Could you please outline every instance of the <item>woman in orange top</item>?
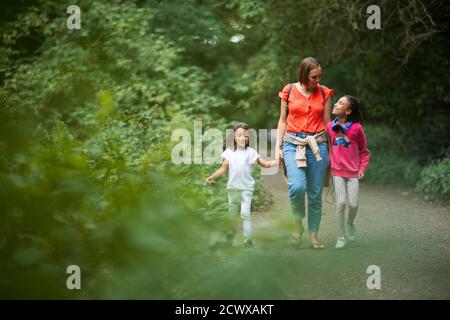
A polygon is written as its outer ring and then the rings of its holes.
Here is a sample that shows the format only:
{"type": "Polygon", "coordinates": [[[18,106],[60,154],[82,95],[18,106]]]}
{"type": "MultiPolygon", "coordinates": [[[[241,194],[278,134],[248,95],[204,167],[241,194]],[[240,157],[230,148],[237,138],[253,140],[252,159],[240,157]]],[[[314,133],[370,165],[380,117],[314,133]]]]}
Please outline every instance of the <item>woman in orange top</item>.
{"type": "Polygon", "coordinates": [[[311,246],[317,250],[326,247],[319,242],[317,235],[320,225],[322,206],[322,191],[328,163],[328,153],[327,140],[325,131],[326,125],[330,120],[331,100],[334,91],[319,83],[322,77],[322,69],[319,61],[311,56],[302,60],[298,68],[297,75],[298,82],[286,85],[279,94],[281,101],[280,116],[277,129],[276,159],[284,162],[287,172],[289,195],[291,205],[299,230],[292,235],[298,244],[304,230],[302,221],[305,215],[305,192],[308,196],[308,229],[311,246]]]}

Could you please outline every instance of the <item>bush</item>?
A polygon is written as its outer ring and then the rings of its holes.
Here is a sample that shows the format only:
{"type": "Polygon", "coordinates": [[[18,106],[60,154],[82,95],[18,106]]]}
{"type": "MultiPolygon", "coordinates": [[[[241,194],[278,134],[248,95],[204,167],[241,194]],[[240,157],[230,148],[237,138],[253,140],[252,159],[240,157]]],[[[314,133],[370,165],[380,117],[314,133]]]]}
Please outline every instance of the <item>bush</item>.
{"type": "MultiPolygon", "coordinates": [[[[38,55],[8,68],[8,79],[0,90],[0,115],[3,121],[0,128],[0,271],[0,298],[54,298],[193,298],[255,297],[268,298],[278,288],[277,279],[268,282],[266,274],[279,274],[278,267],[267,258],[258,258],[257,264],[268,263],[256,272],[256,284],[248,286],[249,290],[237,290],[244,279],[249,279],[254,264],[245,257],[229,254],[232,271],[226,272],[216,253],[206,250],[212,233],[222,233],[229,223],[224,178],[220,183],[221,188],[206,188],[203,181],[218,166],[174,165],[171,160],[171,133],[178,128],[190,129],[195,120],[202,119],[208,126],[224,130],[225,121],[213,115],[212,109],[230,106],[227,100],[208,89],[209,74],[197,66],[182,63],[181,48],[167,38],[156,33],[148,24],[154,12],[131,4],[116,3],[109,5],[95,2],[83,13],[96,24],[87,24],[81,33],[61,32],[58,37],[44,37],[58,31],[63,22],[59,17],[50,23],[35,21],[33,11],[26,12],[11,28],[29,28],[35,30],[33,23],[41,23],[43,45],[38,55]],[[82,270],[82,292],[69,291],[66,286],[66,267],[76,263],[82,270]]],[[[255,207],[264,204],[256,191],[255,207]]]]}
{"type": "Polygon", "coordinates": [[[450,153],[447,153],[446,157],[440,160],[436,161],[432,163],[428,166],[423,169],[421,173],[419,182],[417,183],[416,190],[424,194],[426,200],[432,201],[436,201],[445,203],[449,203],[450,195],[450,153]]]}
{"type": "Polygon", "coordinates": [[[409,187],[414,187],[419,179],[422,168],[418,163],[417,160],[407,153],[408,140],[390,127],[382,126],[365,126],[365,133],[370,153],[370,161],[366,176],[366,180],[373,183],[386,184],[394,184],[409,187]]]}
{"type": "Polygon", "coordinates": [[[424,168],[420,163],[424,160],[424,153],[429,152],[424,148],[422,153],[417,153],[417,136],[407,133],[406,128],[400,128],[395,130],[386,126],[375,126],[365,126],[365,132],[369,148],[371,155],[370,162],[366,176],[368,182],[380,184],[393,184],[405,187],[414,187],[418,192],[422,193],[427,201],[435,201],[444,203],[448,203],[450,186],[450,152],[444,148],[439,154],[444,155],[443,159],[433,162],[424,168]]]}

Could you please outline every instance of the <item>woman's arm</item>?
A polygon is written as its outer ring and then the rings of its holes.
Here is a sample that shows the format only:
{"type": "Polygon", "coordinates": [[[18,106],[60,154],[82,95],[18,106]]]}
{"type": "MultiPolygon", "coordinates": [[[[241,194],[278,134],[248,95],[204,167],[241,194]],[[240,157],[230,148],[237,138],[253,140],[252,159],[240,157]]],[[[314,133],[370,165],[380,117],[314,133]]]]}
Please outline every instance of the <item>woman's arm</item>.
{"type": "Polygon", "coordinates": [[[266,161],[260,157],[257,159],[257,163],[263,167],[265,168],[269,168],[277,164],[277,161],[275,160],[266,161]]]}
{"type": "Polygon", "coordinates": [[[207,184],[210,185],[214,182],[214,180],[218,179],[227,172],[229,165],[229,164],[228,160],[224,160],[223,164],[222,165],[219,169],[206,179],[207,184]]]}
{"type": "Polygon", "coordinates": [[[332,145],[333,141],[332,140],[332,136],[331,129],[328,128],[328,126],[326,126],[326,133],[328,145],[329,159],[328,164],[331,168],[331,160],[333,156],[333,152],[332,145]]]}
{"type": "Polygon", "coordinates": [[[282,100],[281,99],[280,115],[277,128],[276,146],[275,149],[275,160],[279,162],[283,160],[283,157],[281,148],[286,126],[287,115],[286,112],[286,101],[282,100]]]}
{"type": "Polygon", "coordinates": [[[326,100],[324,104],[323,120],[325,128],[326,128],[327,124],[331,121],[331,100],[330,95],[326,100]]]}

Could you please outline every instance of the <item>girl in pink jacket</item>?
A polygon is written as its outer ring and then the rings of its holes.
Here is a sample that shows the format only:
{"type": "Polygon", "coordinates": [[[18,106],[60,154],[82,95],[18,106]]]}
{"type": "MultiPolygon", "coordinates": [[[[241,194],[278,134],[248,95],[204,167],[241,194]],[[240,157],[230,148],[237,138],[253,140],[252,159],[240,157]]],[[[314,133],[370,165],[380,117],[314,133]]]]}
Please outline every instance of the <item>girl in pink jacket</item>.
{"type": "Polygon", "coordinates": [[[366,170],[369,160],[369,153],[362,125],[362,115],[360,103],[357,99],[349,95],[345,95],[339,99],[333,108],[332,113],[336,118],[327,124],[327,131],[331,141],[330,156],[330,161],[336,195],[337,213],[339,231],[335,249],[342,249],[346,247],[347,241],[355,241],[355,231],[354,221],[357,213],[358,207],[359,179],[362,179],[366,170]],[[345,222],[345,208],[347,195],[349,202],[349,211],[346,224],[345,222]]]}

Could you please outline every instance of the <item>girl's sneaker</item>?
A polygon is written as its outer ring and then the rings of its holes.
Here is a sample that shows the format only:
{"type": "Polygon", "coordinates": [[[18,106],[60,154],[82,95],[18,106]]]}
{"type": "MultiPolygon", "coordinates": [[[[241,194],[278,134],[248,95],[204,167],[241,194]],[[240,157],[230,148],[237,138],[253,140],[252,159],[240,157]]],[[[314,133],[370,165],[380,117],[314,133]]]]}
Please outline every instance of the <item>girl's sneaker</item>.
{"type": "Polygon", "coordinates": [[[337,249],[344,249],[346,246],[346,238],[344,237],[339,237],[337,240],[335,247],[337,249]]]}
{"type": "Polygon", "coordinates": [[[228,247],[232,247],[234,238],[235,238],[236,233],[233,231],[228,231],[226,234],[226,240],[224,241],[224,245],[228,247]]]}
{"type": "Polygon", "coordinates": [[[347,224],[347,238],[350,242],[354,242],[356,239],[356,229],[354,225],[351,225],[347,224]]]}

